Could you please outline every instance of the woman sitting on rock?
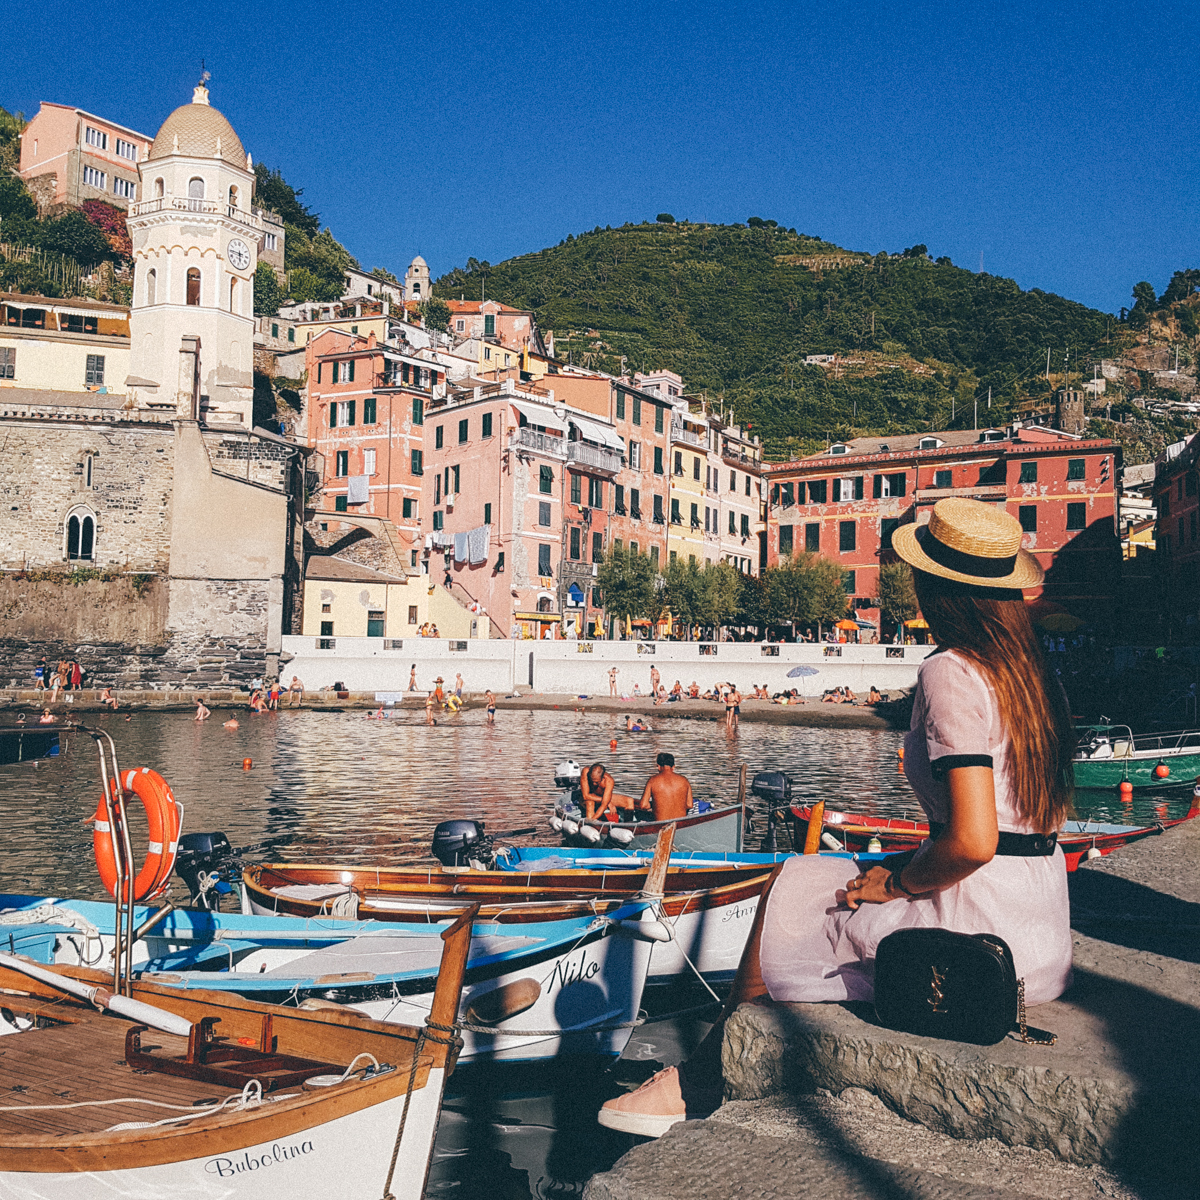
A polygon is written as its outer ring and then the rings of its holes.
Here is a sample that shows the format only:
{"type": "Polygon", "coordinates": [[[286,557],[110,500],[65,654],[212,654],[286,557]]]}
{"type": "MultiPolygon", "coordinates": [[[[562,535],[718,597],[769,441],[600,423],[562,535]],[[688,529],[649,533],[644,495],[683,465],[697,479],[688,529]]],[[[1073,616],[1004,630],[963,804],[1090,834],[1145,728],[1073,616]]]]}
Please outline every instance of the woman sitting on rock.
{"type": "MultiPolygon", "coordinates": [[[[744,1002],[765,996],[787,1002],[873,1001],[874,957],[879,941],[896,930],[918,927],[1000,935],[1009,945],[1030,1006],[1057,999],[1070,982],[1072,952],[1065,861],[1055,841],[1068,809],[1074,736],[1065,696],[1048,670],[1021,593],[1041,583],[1044,571],[1020,545],[1022,530],[1013,516],[977,501],[950,497],[935,504],[928,526],[904,525],[893,534],[893,549],[913,567],[917,600],[939,649],[920,665],[910,732],[905,740],[904,770],[930,822],[930,836],[917,850],[890,857],[848,879],[845,860],[816,855],[793,857],[777,868],[761,900],[723,1018],[744,1002]]],[[[666,1068],[637,1091],[608,1102],[599,1114],[602,1125],[654,1137],[688,1115],[704,1113],[719,1103],[722,1017],[683,1069],[666,1068]]]]}

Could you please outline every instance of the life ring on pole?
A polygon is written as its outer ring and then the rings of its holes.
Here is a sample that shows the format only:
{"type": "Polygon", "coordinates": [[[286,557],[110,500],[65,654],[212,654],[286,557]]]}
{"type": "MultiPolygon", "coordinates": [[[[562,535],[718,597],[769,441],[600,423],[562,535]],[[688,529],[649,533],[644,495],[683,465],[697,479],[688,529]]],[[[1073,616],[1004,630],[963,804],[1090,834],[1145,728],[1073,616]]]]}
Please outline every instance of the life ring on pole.
{"type": "MultiPolygon", "coordinates": [[[[133,881],[133,901],[141,901],[158,895],[168,882],[174,867],[182,823],[183,808],[175,799],[166,781],[149,767],[121,772],[121,793],[132,794],[141,800],[148,819],[148,847],[145,862],[133,881]]],[[[101,879],[110,894],[116,895],[118,877],[116,836],[121,836],[121,832],[110,827],[105,799],[102,795],[94,818],[93,841],[94,856],[101,879]]],[[[115,802],[118,796],[118,785],[116,780],[110,782],[113,794],[114,812],[120,814],[115,802]]]]}

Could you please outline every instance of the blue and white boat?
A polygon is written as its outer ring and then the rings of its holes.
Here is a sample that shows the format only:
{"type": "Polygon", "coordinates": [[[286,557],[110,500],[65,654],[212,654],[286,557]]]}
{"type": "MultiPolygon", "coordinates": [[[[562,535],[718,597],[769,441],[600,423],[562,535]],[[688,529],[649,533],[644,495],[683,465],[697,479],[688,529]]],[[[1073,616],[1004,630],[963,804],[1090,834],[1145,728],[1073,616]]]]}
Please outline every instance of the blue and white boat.
{"type": "MultiPolygon", "coordinates": [[[[420,1025],[428,1015],[441,956],[445,920],[421,923],[270,917],[175,909],[135,939],[131,967],[135,977],[184,990],[229,991],[257,1001],[312,1008],[339,1008],[389,1022],[420,1025]]],[[[588,918],[510,925],[475,923],[460,1005],[464,1045],[460,1060],[531,1061],[572,1054],[619,1056],[637,1022],[653,945],[665,935],[649,905],[636,901],[588,918]]],[[[110,903],[4,894],[0,899],[0,949],[24,954],[41,963],[108,968],[113,950],[114,910],[110,903]]],[[[139,930],[157,914],[155,909],[136,905],[133,926],[139,930]]]]}

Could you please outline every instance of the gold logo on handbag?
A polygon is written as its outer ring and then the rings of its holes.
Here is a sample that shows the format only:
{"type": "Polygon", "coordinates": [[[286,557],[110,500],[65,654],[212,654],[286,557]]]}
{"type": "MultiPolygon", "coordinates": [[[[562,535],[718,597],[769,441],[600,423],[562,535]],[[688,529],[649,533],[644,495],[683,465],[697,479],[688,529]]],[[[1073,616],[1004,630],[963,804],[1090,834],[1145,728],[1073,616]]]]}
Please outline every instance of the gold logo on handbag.
{"type": "Polygon", "coordinates": [[[942,990],[942,986],[945,981],[945,971],[940,971],[935,967],[931,967],[932,979],[930,986],[930,997],[926,1000],[934,1012],[945,1012],[949,1010],[945,1003],[945,996],[942,990]]]}

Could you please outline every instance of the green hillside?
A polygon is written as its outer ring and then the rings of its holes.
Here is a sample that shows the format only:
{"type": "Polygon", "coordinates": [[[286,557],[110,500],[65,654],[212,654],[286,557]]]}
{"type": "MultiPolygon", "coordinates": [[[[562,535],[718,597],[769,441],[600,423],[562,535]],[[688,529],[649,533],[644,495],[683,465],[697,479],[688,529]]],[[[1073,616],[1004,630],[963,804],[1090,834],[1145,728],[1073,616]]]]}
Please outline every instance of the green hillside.
{"type": "Polygon", "coordinates": [[[894,432],[972,425],[972,400],[980,396],[980,422],[1000,423],[1013,403],[1046,393],[1044,374],[1047,348],[1057,373],[1068,351],[1073,371],[1094,351],[1108,356],[1127,336],[1125,326],[1106,314],[1040,290],[1022,291],[1013,281],[956,267],[946,257],[932,262],[921,245],[897,255],[856,253],[753,217],[751,224],[728,226],[665,222],[596,230],[494,266],[473,260],[437,280],[436,293],[447,298],[486,296],[537,312],[541,327],[554,331],[558,357],[620,373],[623,356],[629,370],[669,367],[682,375],[689,392],[705,392],[759,432],[775,457],[853,432],[894,432]],[[804,365],[806,355],[836,353],[852,361],[832,368],[804,365]],[[989,385],[994,399],[990,419],[985,412],[989,385]]]}

